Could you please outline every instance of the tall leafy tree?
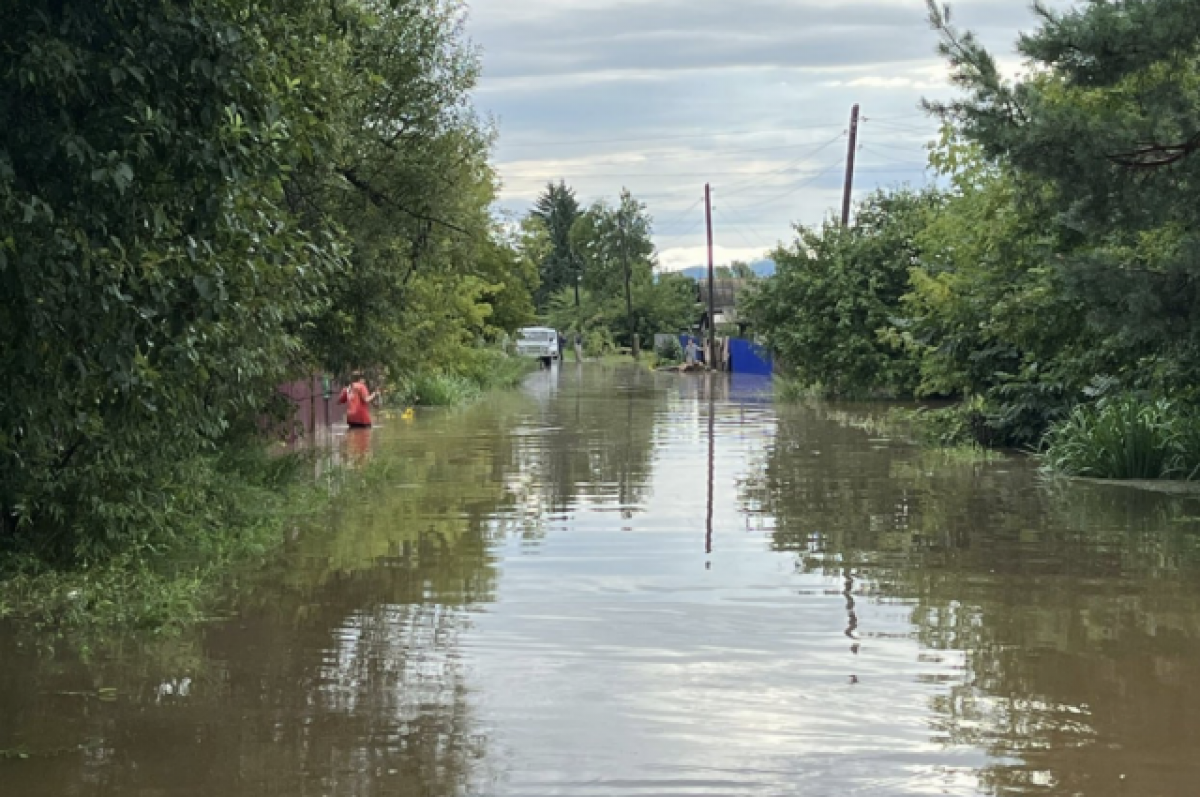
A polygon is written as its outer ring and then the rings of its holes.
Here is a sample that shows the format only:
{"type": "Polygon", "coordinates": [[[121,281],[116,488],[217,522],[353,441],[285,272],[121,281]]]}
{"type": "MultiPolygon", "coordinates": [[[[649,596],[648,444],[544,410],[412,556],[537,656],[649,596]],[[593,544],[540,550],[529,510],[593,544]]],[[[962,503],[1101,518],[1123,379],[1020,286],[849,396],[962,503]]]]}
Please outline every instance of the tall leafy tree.
{"type": "Polygon", "coordinates": [[[0,544],[72,561],[171,537],[181,516],[205,502],[196,496],[195,461],[255,437],[280,381],[321,366],[379,365],[402,369],[457,356],[477,341],[528,319],[533,278],[521,252],[496,229],[488,213],[496,183],[487,161],[493,131],[474,114],[469,98],[480,68],[476,50],[464,34],[464,8],[458,0],[155,0],[13,0],[0,11],[0,324],[0,371],[9,387],[0,397],[0,544]]]}
{"type": "Polygon", "coordinates": [[[540,286],[537,293],[538,306],[544,309],[551,295],[565,287],[577,288],[581,276],[582,262],[576,255],[572,245],[571,230],[582,213],[574,191],[561,180],[558,184],[550,183],[536,201],[531,216],[541,222],[546,231],[550,247],[540,265],[540,286]]]}
{"type": "Polygon", "coordinates": [[[623,190],[616,208],[602,201],[589,208],[576,223],[571,235],[574,248],[584,266],[583,283],[593,293],[606,297],[623,296],[626,313],[626,324],[622,336],[631,343],[633,334],[638,331],[634,306],[635,288],[652,282],[656,251],[652,238],[652,221],[643,204],[636,200],[628,190],[623,190]]]}

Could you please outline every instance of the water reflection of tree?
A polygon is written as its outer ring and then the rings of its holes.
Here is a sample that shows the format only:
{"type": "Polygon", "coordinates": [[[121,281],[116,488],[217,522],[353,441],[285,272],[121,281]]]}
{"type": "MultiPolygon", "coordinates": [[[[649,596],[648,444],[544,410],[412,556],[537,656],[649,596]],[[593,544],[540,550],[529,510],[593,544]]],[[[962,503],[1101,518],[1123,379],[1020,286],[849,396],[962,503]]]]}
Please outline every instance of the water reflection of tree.
{"type": "Polygon", "coordinates": [[[995,793],[1082,793],[1126,783],[1130,793],[1189,794],[1195,775],[1194,752],[1200,745],[1200,590],[1200,511],[1195,502],[1127,489],[1080,484],[1046,486],[1028,463],[1016,460],[984,465],[957,462],[882,440],[878,431],[834,424],[812,409],[799,409],[781,418],[776,443],[744,487],[743,500],[774,518],[773,546],[796,553],[798,567],[841,579],[849,572],[866,579],[869,594],[912,604],[912,618],[927,656],[953,650],[966,653],[966,672],[935,701],[934,737],[948,744],[970,744],[988,749],[996,759],[982,779],[995,793]]]}
{"type": "Polygon", "coordinates": [[[526,433],[520,435],[519,466],[537,486],[548,512],[565,512],[577,506],[583,499],[633,510],[645,501],[653,465],[655,426],[667,399],[657,376],[643,369],[631,366],[613,370],[564,364],[555,374],[545,377],[558,379],[558,400],[542,405],[538,413],[528,421],[526,433]]]}

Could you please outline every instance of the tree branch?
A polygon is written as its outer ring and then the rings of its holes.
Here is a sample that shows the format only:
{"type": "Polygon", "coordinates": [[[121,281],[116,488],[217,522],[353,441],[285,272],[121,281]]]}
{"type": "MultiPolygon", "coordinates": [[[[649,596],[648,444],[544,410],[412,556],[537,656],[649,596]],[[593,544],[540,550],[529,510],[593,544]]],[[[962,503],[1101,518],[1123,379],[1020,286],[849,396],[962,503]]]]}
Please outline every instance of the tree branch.
{"type": "Polygon", "coordinates": [[[337,172],[351,185],[363,193],[370,201],[378,206],[390,207],[415,219],[438,225],[470,237],[474,237],[474,233],[458,225],[411,209],[397,202],[392,198],[376,189],[358,175],[356,171],[350,168],[338,168],[337,172]]]}
{"type": "Polygon", "coordinates": [[[1175,164],[1200,150],[1200,131],[1186,141],[1176,144],[1148,144],[1127,152],[1110,154],[1106,157],[1117,165],[1128,168],[1145,169],[1159,168],[1175,164]]]}

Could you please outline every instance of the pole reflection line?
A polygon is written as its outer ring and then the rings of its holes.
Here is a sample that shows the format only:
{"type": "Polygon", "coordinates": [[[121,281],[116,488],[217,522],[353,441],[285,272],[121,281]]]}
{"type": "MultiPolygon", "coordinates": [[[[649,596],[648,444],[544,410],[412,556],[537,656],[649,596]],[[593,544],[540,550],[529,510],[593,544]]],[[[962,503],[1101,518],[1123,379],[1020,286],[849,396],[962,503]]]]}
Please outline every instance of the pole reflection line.
{"type": "MultiPolygon", "coordinates": [[[[843,571],[844,583],[843,595],[846,599],[847,625],[844,634],[853,641],[859,639],[855,635],[858,628],[858,620],[856,612],[856,603],[853,595],[854,583],[854,576],[850,568],[846,567],[843,571]]],[[[852,652],[857,653],[857,645],[852,646],[852,652]]]]}
{"type": "Polygon", "coordinates": [[[714,472],[715,450],[714,425],[714,410],[715,406],[712,376],[710,374],[706,383],[708,395],[708,457],[707,490],[706,541],[706,554],[711,554],[713,549],[713,519],[714,497],[714,472]]]}

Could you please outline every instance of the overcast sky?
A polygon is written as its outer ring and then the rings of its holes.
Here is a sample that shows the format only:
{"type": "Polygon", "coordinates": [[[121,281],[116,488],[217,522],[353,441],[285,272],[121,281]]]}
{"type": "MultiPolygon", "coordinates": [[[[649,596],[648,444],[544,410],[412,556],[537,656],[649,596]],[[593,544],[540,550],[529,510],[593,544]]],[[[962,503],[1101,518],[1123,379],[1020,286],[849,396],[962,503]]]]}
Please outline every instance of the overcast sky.
{"type": "MultiPolygon", "coordinates": [[[[857,101],[863,109],[855,195],[882,185],[925,183],[924,148],[937,126],[918,109],[921,97],[946,97],[951,91],[925,19],[924,0],[472,0],[470,35],[483,48],[484,74],[476,99],[478,108],[498,121],[500,138],[495,158],[503,184],[502,208],[522,214],[549,180],[566,179],[584,203],[615,196],[626,186],[650,208],[663,269],[676,269],[704,263],[703,184],[713,184],[718,264],[736,258],[755,260],[781,239],[789,239],[792,222],[817,223],[840,203],[850,107],[857,101]]],[[[1033,14],[1022,0],[958,0],[952,4],[955,22],[976,31],[1012,74],[1020,67],[1012,49],[1019,30],[1033,27],[1033,14]]]]}

